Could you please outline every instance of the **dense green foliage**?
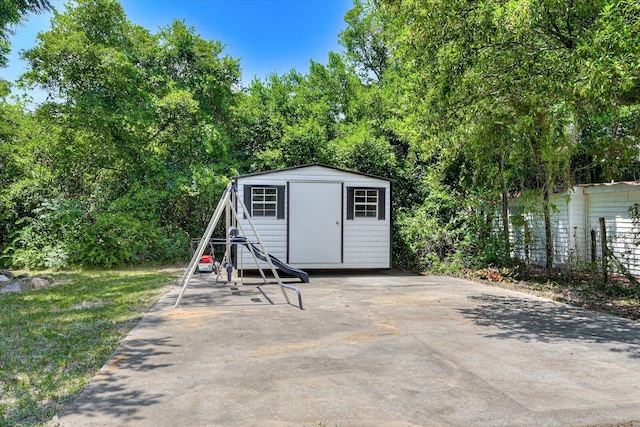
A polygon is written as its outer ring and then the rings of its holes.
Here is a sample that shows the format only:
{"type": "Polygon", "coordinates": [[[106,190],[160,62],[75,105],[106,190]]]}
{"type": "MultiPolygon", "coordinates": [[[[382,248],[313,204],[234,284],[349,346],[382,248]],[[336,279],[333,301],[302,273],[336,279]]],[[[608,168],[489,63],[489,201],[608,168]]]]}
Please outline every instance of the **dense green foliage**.
{"type": "Polygon", "coordinates": [[[222,54],[222,44],[199,38],[194,29],[178,21],[154,34],[128,21],[120,4],[114,1],[83,1],[63,14],[54,15],[51,30],[39,35],[38,45],[24,54],[31,68],[23,77],[25,82],[45,89],[50,95],[49,100],[32,113],[23,113],[23,139],[14,135],[9,145],[22,152],[13,156],[14,168],[3,170],[3,179],[9,181],[2,194],[4,227],[2,243],[12,264],[28,267],[64,267],[74,265],[104,266],[139,264],[147,261],[166,262],[184,258],[189,234],[198,232],[229,176],[237,171],[229,152],[228,123],[235,96],[232,89],[239,79],[239,62],[222,54]]]}
{"type": "Polygon", "coordinates": [[[128,20],[117,0],[79,0],[53,18],[51,29],[39,35],[38,44],[24,54],[30,65],[22,82],[45,90],[50,98],[32,112],[6,100],[0,104],[0,185],[0,264],[31,267],[110,266],[179,260],[186,256],[188,236],[199,235],[231,175],[317,162],[394,179],[394,255],[397,265],[421,269],[509,262],[509,246],[506,204],[510,192],[537,191],[548,234],[548,267],[552,257],[549,193],[555,188],[580,183],[639,179],[640,79],[640,6],[633,0],[601,0],[579,3],[568,0],[522,0],[469,2],[462,0],[357,0],[345,17],[346,29],[338,36],[345,52],[330,53],[325,63],[312,61],[306,73],[296,70],[239,86],[239,61],[224,55],[221,42],[204,40],[180,20],[154,34],[128,20]],[[501,223],[502,233],[492,232],[492,223],[501,223]]]}

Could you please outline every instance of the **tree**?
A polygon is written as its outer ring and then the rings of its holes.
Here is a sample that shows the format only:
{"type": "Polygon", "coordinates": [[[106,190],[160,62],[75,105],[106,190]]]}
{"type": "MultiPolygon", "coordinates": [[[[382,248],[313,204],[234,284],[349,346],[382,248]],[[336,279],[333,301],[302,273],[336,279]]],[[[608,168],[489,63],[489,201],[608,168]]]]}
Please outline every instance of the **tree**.
{"type": "Polygon", "coordinates": [[[235,100],[234,88],[239,82],[238,61],[222,54],[222,43],[203,39],[181,21],[176,21],[156,34],[129,22],[121,5],[116,0],[81,0],[61,14],[55,14],[49,31],[39,34],[37,45],[23,54],[30,67],[23,77],[25,83],[39,86],[52,96],[34,113],[52,128],[60,130],[47,148],[53,183],[58,193],[57,200],[45,200],[26,222],[21,240],[25,252],[30,244],[24,234],[41,222],[44,214],[52,208],[56,215],[48,217],[50,221],[72,221],[78,226],[57,228],[64,231],[59,252],[68,253],[68,264],[93,264],[105,266],[143,262],[150,257],[156,261],[175,259],[186,252],[185,236],[199,233],[214,206],[216,194],[236,170],[229,153],[229,113],[235,100]]]}
{"type": "Polygon", "coordinates": [[[346,13],[345,20],[347,27],[339,35],[340,42],[346,49],[346,58],[355,66],[364,82],[373,82],[380,83],[389,64],[389,51],[384,36],[384,29],[385,21],[376,11],[375,2],[355,0],[353,8],[346,13]]]}
{"type": "Polygon", "coordinates": [[[593,16],[593,23],[583,42],[579,44],[579,75],[576,82],[577,92],[598,106],[623,105],[638,105],[640,101],[640,45],[637,40],[640,32],[640,4],[634,0],[608,0],[598,2],[598,8],[593,16]]]}
{"type": "MultiPolygon", "coordinates": [[[[547,234],[547,267],[551,267],[553,259],[550,218],[549,194],[556,184],[568,184],[568,166],[576,145],[567,128],[575,125],[576,98],[573,90],[580,77],[581,47],[589,39],[605,5],[604,1],[575,4],[571,1],[545,0],[471,3],[464,1],[447,1],[433,0],[428,2],[407,1],[380,1],[378,10],[386,24],[387,38],[394,47],[391,61],[404,79],[403,100],[410,103],[413,114],[414,144],[422,152],[445,164],[450,161],[443,153],[456,158],[458,151],[476,153],[497,153],[495,184],[504,197],[508,192],[522,189],[513,186],[518,182],[541,191],[547,234]],[[505,174],[516,175],[528,170],[529,158],[536,164],[535,175],[529,178],[505,182],[505,174]],[[508,163],[504,162],[507,151],[520,153],[519,162],[513,155],[508,163]],[[504,171],[506,165],[515,172],[504,171]]],[[[473,163],[486,157],[471,159],[472,168],[477,170],[481,164],[473,163]]],[[[506,211],[503,207],[503,234],[507,227],[506,211]]]]}
{"type": "Polygon", "coordinates": [[[49,0],[5,0],[0,5],[0,68],[6,66],[7,60],[7,56],[10,46],[9,38],[13,33],[13,27],[23,21],[29,13],[42,13],[50,10],[51,6],[49,0]]]}

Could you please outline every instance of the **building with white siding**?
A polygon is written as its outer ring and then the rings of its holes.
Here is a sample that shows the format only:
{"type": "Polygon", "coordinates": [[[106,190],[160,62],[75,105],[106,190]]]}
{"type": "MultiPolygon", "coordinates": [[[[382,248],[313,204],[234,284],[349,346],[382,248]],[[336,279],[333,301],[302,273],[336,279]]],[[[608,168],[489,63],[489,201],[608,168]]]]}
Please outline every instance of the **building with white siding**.
{"type": "MultiPolygon", "coordinates": [[[[287,264],[300,269],[387,269],[391,267],[391,179],[358,173],[319,164],[312,164],[234,177],[238,196],[249,211],[259,235],[269,253],[287,264]]],[[[255,239],[240,203],[238,207],[239,225],[250,241],[255,239]]],[[[255,262],[247,251],[243,250],[237,260],[238,268],[255,269],[255,262]]]]}
{"type": "MultiPolygon", "coordinates": [[[[600,218],[604,218],[607,245],[613,253],[632,274],[640,277],[640,247],[636,244],[640,238],[640,230],[633,223],[629,210],[633,206],[640,203],[640,182],[617,182],[617,183],[577,185],[568,191],[551,195],[552,210],[551,215],[554,265],[565,265],[573,263],[589,262],[593,256],[598,259],[602,256],[600,228],[600,218]],[[595,251],[592,255],[592,230],[596,240],[595,251]]],[[[532,264],[545,265],[545,241],[544,222],[540,206],[515,198],[510,201],[510,233],[513,255],[522,260],[528,259],[532,264]],[[525,230],[521,218],[526,221],[528,229],[528,238],[525,238],[525,230]],[[512,220],[517,215],[519,220],[512,220]]]]}

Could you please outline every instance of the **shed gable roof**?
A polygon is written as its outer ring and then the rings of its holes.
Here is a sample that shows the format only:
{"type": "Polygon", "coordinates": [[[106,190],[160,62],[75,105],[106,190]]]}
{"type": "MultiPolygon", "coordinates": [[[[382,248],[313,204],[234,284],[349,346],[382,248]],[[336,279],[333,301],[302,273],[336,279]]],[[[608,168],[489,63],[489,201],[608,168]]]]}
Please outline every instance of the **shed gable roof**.
{"type": "Polygon", "coordinates": [[[391,182],[395,181],[392,179],[364,173],[347,170],[336,167],[318,163],[311,163],[313,164],[308,164],[285,168],[242,175],[234,177],[232,179],[240,179],[248,177],[252,177],[278,173],[312,167],[319,167],[335,171],[357,175],[391,182]]]}

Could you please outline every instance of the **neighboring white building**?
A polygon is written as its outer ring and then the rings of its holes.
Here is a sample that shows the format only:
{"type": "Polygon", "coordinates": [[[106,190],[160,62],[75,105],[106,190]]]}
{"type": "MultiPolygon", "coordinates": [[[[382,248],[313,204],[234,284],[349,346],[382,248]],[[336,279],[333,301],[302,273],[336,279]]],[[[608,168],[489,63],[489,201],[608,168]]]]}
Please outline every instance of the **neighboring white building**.
{"type": "MultiPolygon", "coordinates": [[[[301,166],[234,177],[238,196],[243,201],[250,213],[259,235],[269,253],[287,264],[300,269],[387,269],[391,267],[391,180],[317,164],[301,166]]],[[[242,250],[238,262],[238,268],[254,269],[256,265],[248,251],[242,250]]],[[[241,206],[237,206],[241,226],[249,240],[255,240],[241,206]]]]}
{"type": "MultiPolygon", "coordinates": [[[[601,257],[601,241],[599,219],[604,217],[608,247],[633,275],[640,276],[640,247],[635,244],[639,231],[634,225],[628,209],[635,204],[640,204],[640,182],[619,182],[606,184],[591,184],[577,185],[569,191],[553,194],[551,198],[552,208],[551,220],[554,255],[554,265],[563,265],[590,261],[592,256],[591,232],[595,231],[596,243],[596,259],[601,257]]],[[[517,198],[510,200],[509,216],[522,215],[528,224],[530,237],[527,242],[529,259],[532,264],[545,265],[545,242],[544,225],[541,208],[529,205],[523,200],[517,198]]],[[[524,261],[527,255],[525,248],[524,226],[518,221],[510,220],[510,232],[513,254],[524,261]]]]}

